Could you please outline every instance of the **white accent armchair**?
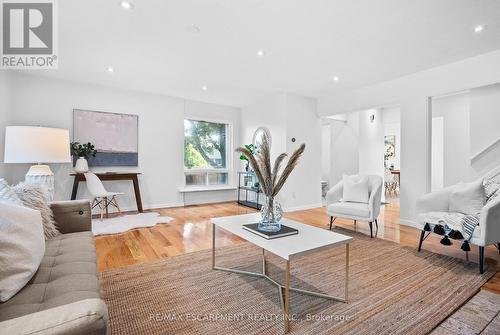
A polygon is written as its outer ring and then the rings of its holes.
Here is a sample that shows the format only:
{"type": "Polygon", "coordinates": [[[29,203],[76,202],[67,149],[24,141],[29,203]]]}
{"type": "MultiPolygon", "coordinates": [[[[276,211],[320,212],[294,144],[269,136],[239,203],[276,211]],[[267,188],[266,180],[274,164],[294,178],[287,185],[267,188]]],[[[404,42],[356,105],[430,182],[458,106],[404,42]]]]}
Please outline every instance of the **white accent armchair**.
{"type": "Polygon", "coordinates": [[[330,230],[332,229],[333,223],[336,218],[354,219],[354,225],[358,221],[365,221],[369,223],[370,231],[370,235],[373,239],[373,229],[372,225],[374,221],[377,229],[378,229],[378,224],[377,219],[380,212],[382,187],[383,182],[381,176],[369,175],[369,198],[368,203],[348,202],[342,201],[343,191],[343,180],[336,184],[333,188],[329,190],[326,196],[327,206],[327,213],[330,217],[330,230]]]}
{"type": "MultiPolygon", "coordinates": [[[[472,237],[469,241],[472,244],[479,246],[479,265],[480,273],[483,273],[484,267],[484,247],[490,245],[495,245],[500,251],[500,197],[486,203],[480,213],[480,219],[479,226],[475,228],[472,237]]],[[[432,230],[435,223],[429,221],[429,216],[438,217],[439,215],[454,218],[459,221],[464,214],[449,212],[449,203],[450,195],[458,185],[454,185],[449,187],[429,193],[417,199],[416,207],[418,228],[421,229],[418,251],[421,250],[422,244],[426,237],[424,228],[427,222],[432,230]]],[[[500,167],[488,172],[484,177],[485,180],[492,179],[500,181],[500,167]]],[[[462,233],[462,229],[458,228],[462,233]]]]}

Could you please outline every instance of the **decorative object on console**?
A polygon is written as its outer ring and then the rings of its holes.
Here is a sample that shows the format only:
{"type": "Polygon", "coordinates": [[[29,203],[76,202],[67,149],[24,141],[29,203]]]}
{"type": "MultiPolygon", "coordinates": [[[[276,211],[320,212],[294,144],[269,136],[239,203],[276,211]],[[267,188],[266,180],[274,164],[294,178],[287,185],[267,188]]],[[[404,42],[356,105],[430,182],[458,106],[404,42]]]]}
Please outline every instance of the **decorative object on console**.
{"type": "Polygon", "coordinates": [[[75,172],[80,173],[84,173],[89,171],[88,162],[87,160],[90,156],[95,157],[97,152],[94,145],[89,142],[84,144],[80,144],[79,142],[72,142],[70,147],[71,151],[71,155],[72,155],[74,159],[77,158],[74,166],[75,172]]]}
{"type": "Polygon", "coordinates": [[[75,109],[73,110],[74,126],[74,132],[73,137],[75,141],[82,143],[90,142],[94,144],[97,151],[95,157],[89,157],[88,162],[90,166],[138,166],[138,115],[120,114],[116,113],[102,112],[75,109]]]}
{"type": "Polygon", "coordinates": [[[243,147],[238,148],[237,151],[244,154],[249,160],[251,165],[254,170],[259,182],[260,187],[265,195],[266,199],[261,209],[262,216],[258,226],[260,231],[275,232],[281,229],[280,221],[282,217],[282,209],[280,204],[275,199],[281,189],[298,162],[298,161],[305,149],[305,144],[302,144],[291,156],[281,174],[279,174],[281,164],[288,155],[284,152],[277,157],[273,167],[271,167],[271,157],[270,159],[271,149],[270,135],[267,128],[259,127],[254,134],[254,146],[256,149],[256,153],[250,152],[247,148],[243,147]]]}
{"type": "Polygon", "coordinates": [[[39,164],[42,163],[71,163],[70,152],[69,131],[65,129],[24,126],[7,126],[5,136],[5,148],[4,163],[37,163],[38,165],[31,166],[25,178],[26,182],[39,184],[42,185],[49,201],[53,199],[54,191],[54,175],[49,166],[39,164]]]}
{"type": "MultiPolygon", "coordinates": [[[[249,160],[245,154],[241,154],[240,156],[240,160],[245,161],[246,161],[245,171],[248,172],[249,170],[249,160]]],[[[244,147],[249,150],[253,155],[254,151],[254,145],[252,144],[251,144],[244,145],[244,147]]]]}

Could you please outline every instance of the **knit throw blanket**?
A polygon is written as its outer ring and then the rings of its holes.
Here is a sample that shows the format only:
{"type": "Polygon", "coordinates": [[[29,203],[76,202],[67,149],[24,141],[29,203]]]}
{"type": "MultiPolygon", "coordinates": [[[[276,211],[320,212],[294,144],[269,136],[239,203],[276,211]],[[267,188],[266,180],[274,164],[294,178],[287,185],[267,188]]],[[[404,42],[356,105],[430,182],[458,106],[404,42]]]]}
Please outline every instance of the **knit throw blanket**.
{"type": "MultiPolygon", "coordinates": [[[[440,243],[444,245],[452,245],[450,239],[463,240],[463,243],[461,249],[465,251],[470,251],[469,243],[477,226],[479,225],[480,219],[480,215],[459,215],[458,213],[445,215],[437,218],[438,215],[443,213],[430,213],[429,222],[434,222],[433,232],[444,236],[440,243]]],[[[423,229],[426,231],[431,231],[431,227],[428,222],[423,229]]]]}

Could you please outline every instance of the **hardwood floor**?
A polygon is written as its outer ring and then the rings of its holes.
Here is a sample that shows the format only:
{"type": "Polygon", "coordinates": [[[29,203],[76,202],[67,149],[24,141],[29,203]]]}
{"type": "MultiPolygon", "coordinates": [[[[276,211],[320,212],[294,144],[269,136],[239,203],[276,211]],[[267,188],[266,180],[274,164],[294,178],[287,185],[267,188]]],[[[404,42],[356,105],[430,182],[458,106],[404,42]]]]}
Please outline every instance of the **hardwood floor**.
{"type": "MultiPolygon", "coordinates": [[[[210,218],[215,217],[251,213],[256,211],[232,202],[215,204],[160,209],[155,211],[174,218],[170,224],[160,224],[150,228],[138,229],[120,234],[95,237],[99,272],[157,260],[187,253],[211,248],[211,226],[209,222],[210,218]]],[[[382,207],[378,222],[379,228],[376,234],[376,238],[381,238],[417,248],[420,233],[417,229],[399,224],[399,199],[392,199],[390,203],[382,207]]],[[[453,246],[444,246],[440,244],[440,237],[432,233],[424,242],[423,249],[442,254],[478,262],[478,247],[471,245],[471,251],[467,254],[460,249],[460,243],[454,242],[453,246]]],[[[286,217],[319,227],[328,228],[329,221],[324,208],[319,208],[288,213],[286,217]]],[[[497,270],[497,274],[482,287],[500,294],[500,253],[493,245],[485,249],[486,261],[486,266],[494,266],[497,270]]],[[[358,222],[355,227],[351,220],[336,219],[335,225],[360,232],[369,235],[369,225],[365,222],[358,222]]],[[[217,242],[218,246],[234,245],[245,241],[230,234],[218,231],[217,242]]]]}

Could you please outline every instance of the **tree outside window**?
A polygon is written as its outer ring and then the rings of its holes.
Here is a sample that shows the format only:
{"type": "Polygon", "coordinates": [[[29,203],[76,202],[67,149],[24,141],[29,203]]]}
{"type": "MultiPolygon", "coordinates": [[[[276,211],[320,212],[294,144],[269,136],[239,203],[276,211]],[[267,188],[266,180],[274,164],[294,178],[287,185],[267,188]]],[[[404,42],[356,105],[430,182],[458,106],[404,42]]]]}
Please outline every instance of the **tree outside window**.
{"type": "Polygon", "coordinates": [[[228,124],[186,119],[184,122],[185,137],[184,150],[184,164],[186,172],[186,185],[227,184],[227,172],[222,172],[214,175],[213,170],[219,169],[224,170],[228,169],[227,158],[227,149],[228,124]],[[189,170],[197,170],[197,172],[189,172],[189,170]],[[198,171],[200,170],[208,170],[206,171],[198,171]]]}

